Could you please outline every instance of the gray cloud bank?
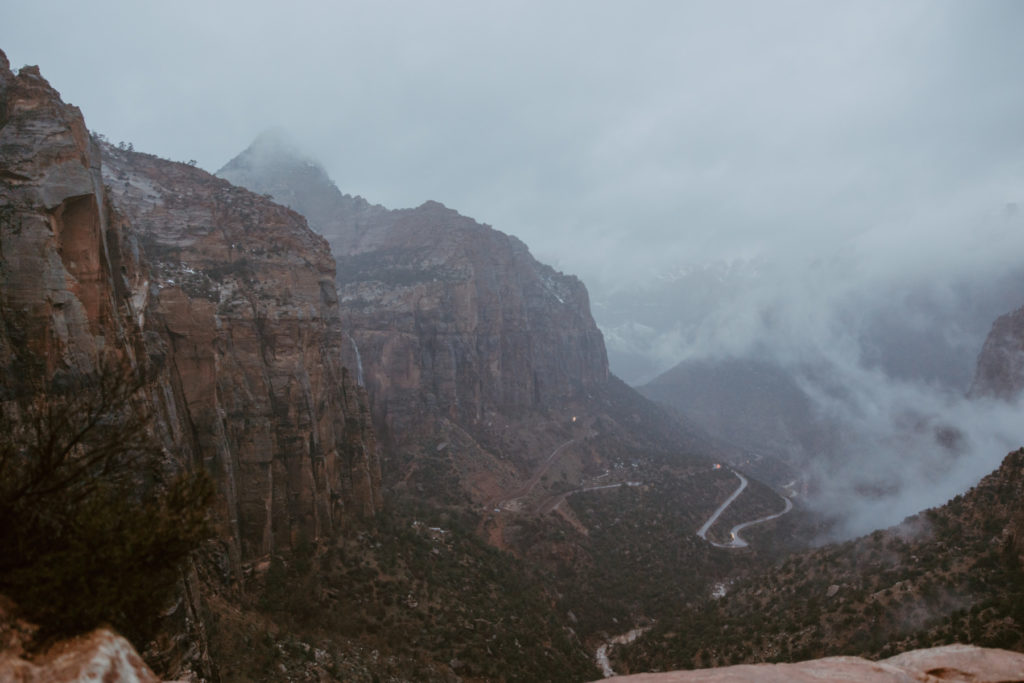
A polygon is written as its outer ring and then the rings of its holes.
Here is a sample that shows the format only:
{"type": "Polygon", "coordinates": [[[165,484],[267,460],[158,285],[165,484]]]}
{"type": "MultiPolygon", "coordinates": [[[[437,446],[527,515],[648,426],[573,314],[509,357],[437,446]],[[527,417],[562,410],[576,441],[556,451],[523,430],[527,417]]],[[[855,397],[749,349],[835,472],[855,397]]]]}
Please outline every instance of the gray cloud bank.
{"type": "Polygon", "coordinates": [[[69,100],[82,106],[92,128],[159,154],[217,169],[270,125],[282,125],[322,161],[343,190],[392,207],[414,206],[433,198],[525,240],[537,255],[601,290],[687,261],[740,257],[791,249],[820,249],[871,229],[898,233],[921,217],[1019,201],[1024,171],[1024,92],[1019,75],[1024,62],[1024,6],[1008,2],[660,2],[448,3],[186,2],[174,3],[14,1],[0,7],[0,42],[14,63],[36,63],[69,100]]]}
{"type": "MultiPolygon", "coordinates": [[[[735,420],[744,420],[748,392],[779,404],[777,427],[771,424],[772,407],[758,408],[765,443],[743,443],[747,450],[773,453],[790,461],[814,483],[809,505],[841,519],[837,534],[846,536],[893,524],[912,512],[941,503],[969,487],[995,467],[1007,452],[1024,444],[1022,405],[967,398],[979,351],[995,317],[1024,305],[1024,216],[1016,207],[1005,205],[979,215],[934,215],[899,232],[867,231],[820,255],[798,251],[724,263],[691,265],[637,289],[626,289],[595,303],[596,316],[604,323],[611,357],[634,372],[638,383],[682,361],[685,367],[702,367],[702,382],[710,381],[706,368],[720,364],[722,383],[731,383],[735,399],[716,397],[725,412],[736,406],[735,420]],[[792,385],[746,387],[735,376],[737,359],[757,362],[794,381],[816,423],[808,428],[805,414],[785,412],[792,385]]],[[[722,438],[745,425],[712,415],[722,438]]],[[[700,405],[702,386],[680,388],[690,403],[700,405]]]]}

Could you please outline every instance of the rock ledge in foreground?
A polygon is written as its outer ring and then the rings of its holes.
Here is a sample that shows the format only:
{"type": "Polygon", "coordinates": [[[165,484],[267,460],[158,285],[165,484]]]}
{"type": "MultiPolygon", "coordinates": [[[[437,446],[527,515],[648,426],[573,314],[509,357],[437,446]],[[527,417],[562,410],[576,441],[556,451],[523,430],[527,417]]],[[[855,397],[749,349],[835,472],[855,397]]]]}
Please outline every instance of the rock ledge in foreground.
{"type": "Polygon", "coordinates": [[[715,683],[719,682],[794,683],[817,681],[872,683],[937,683],[943,681],[958,681],[976,683],[1005,683],[1011,681],[1024,681],[1024,654],[998,649],[983,648],[967,645],[950,645],[940,647],[910,651],[885,660],[875,662],[857,657],[832,657],[789,664],[769,664],[741,665],[711,669],[640,674],[603,679],[620,683],[715,683]]]}

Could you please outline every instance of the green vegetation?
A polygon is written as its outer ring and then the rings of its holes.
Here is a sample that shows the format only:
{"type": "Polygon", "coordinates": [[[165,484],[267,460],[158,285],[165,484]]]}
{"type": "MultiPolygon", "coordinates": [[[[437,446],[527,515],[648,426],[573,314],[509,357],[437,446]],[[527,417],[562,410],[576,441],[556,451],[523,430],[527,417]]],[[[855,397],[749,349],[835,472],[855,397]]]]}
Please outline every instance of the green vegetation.
{"type": "Polygon", "coordinates": [[[767,661],[792,661],[843,654],[882,658],[910,649],[956,642],[1024,650],[1024,572],[1021,568],[1024,453],[1011,453],[1000,468],[968,493],[893,527],[852,541],[790,556],[768,573],[738,582],[724,599],[701,602],[661,622],[644,640],[616,652],[623,670],[687,668],[767,661]]]}
{"type": "MultiPolygon", "coordinates": [[[[726,470],[714,471],[704,464],[697,470],[677,471],[664,467],[641,478],[650,483],[642,487],[626,487],[578,494],[566,499],[577,518],[589,531],[587,537],[578,541],[587,552],[590,561],[579,563],[559,587],[565,595],[564,603],[577,614],[582,633],[604,632],[612,634],[628,630],[641,618],[659,621],[670,618],[686,606],[704,601],[716,582],[731,580],[768,566],[772,552],[751,547],[740,552],[715,548],[694,535],[705,519],[735,487],[736,478],[726,470]]],[[[752,487],[734,504],[744,519],[756,517],[780,505],[778,496],[765,487],[752,487]]]]}
{"type": "MultiPolygon", "coordinates": [[[[308,543],[289,556],[276,555],[262,572],[254,573],[245,590],[251,597],[250,606],[274,624],[274,631],[316,646],[328,654],[333,662],[345,660],[343,655],[329,654],[353,650],[355,642],[386,654],[373,673],[385,679],[445,680],[445,670],[473,679],[516,681],[558,680],[567,681],[591,680],[599,676],[586,649],[554,606],[555,598],[542,577],[511,555],[488,546],[474,533],[478,520],[469,512],[425,506],[391,505],[376,521],[355,525],[333,543],[318,548],[308,543]]],[[[230,679],[276,680],[273,663],[283,660],[289,671],[303,664],[301,659],[281,653],[281,637],[274,636],[260,656],[232,657],[232,625],[224,618],[215,628],[214,655],[221,663],[221,675],[230,679]]]]}

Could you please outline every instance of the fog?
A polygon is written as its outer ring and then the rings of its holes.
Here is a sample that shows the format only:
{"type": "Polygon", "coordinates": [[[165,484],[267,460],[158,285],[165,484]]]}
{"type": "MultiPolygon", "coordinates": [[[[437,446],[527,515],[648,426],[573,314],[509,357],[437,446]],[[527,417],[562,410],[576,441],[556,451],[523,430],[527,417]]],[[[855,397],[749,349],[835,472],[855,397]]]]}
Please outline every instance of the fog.
{"type": "Polygon", "coordinates": [[[0,44],[15,67],[36,63],[67,100],[81,106],[92,129],[150,152],[217,170],[266,128],[280,125],[320,159],[343,190],[396,209],[434,199],[525,240],[536,256],[602,290],[687,262],[792,250],[821,250],[872,229],[887,238],[917,217],[984,210],[1020,200],[1024,163],[1024,92],[1019,75],[1024,59],[1024,7],[1014,2],[662,2],[446,3],[188,2],[165,4],[103,1],[89,3],[13,0],[0,6],[0,44]]]}
{"type": "MultiPolygon", "coordinates": [[[[935,213],[900,233],[865,232],[818,254],[797,251],[715,263],[692,264],[652,283],[625,289],[594,304],[598,320],[603,319],[611,358],[633,372],[633,383],[641,384],[680,362],[722,363],[721,382],[732,387],[736,411],[731,420],[715,416],[711,435],[740,444],[743,451],[785,458],[809,485],[803,503],[838,520],[832,534],[843,538],[893,524],[922,509],[938,505],[971,486],[996,467],[1007,452],[1024,445],[1023,406],[967,397],[980,350],[994,318],[1024,305],[1024,215],[1006,206],[971,215],[935,213]],[[727,364],[738,359],[755,361],[793,379],[809,403],[813,425],[797,424],[808,416],[794,407],[791,386],[736,386],[735,366],[727,364]],[[767,402],[777,401],[777,426],[759,415],[763,444],[741,439],[733,432],[749,417],[745,394],[752,392],[767,402]]],[[[700,400],[704,385],[679,389],[691,406],[700,400]]],[[[734,407],[717,396],[714,409],[728,412],[734,407]]],[[[765,377],[750,375],[747,382],[763,382],[765,377]]]]}
{"type": "Polygon", "coordinates": [[[985,1],[570,2],[162,3],[12,0],[0,6],[0,45],[15,68],[34,63],[67,100],[81,107],[91,129],[145,151],[217,170],[267,127],[280,127],[321,161],[342,190],[394,208],[438,201],[524,240],[539,259],[582,278],[590,289],[616,372],[638,384],[688,358],[758,357],[792,371],[824,420],[831,419],[842,443],[813,477],[853,531],[889,521],[968,486],[1023,440],[1012,409],[963,399],[984,334],[994,317],[1024,303],[1024,283],[1018,263],[1024,246],[1024,39],[1024,3],[985,1]],[[963,435],[952,456],[922,424],[955,426],[963,435]]]}

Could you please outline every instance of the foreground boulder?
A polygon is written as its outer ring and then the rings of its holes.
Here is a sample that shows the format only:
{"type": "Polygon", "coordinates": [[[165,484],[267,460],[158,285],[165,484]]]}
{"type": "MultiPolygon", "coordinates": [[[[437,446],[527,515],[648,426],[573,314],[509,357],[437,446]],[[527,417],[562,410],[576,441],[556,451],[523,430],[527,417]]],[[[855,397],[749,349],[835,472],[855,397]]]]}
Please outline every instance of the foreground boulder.
{"type": "Polygon", "coordinates": [[[889,683],[955,681],[978,683],[995,683],[1013,681],[1024,681],[1024,654],[999,649],[983,648],[966,645],[950,645],[935,648],[915,650],[876,662],[857,657],[832,657],[789,664],[766,664],[742,665],[700,670],[642,674],[614,677],[606,680],[633,683],[701,683],[749,681],[753,683],[799,683],[805,681],[842,681],[872,683],[889,683]]]}
{"type": "Polygon", "coordinates": [[[138,653],[126,639],[107,629],[97,629],[91,633],[58,643],[43,655],[30,662],[10,652],[0,653],[0,680],[12,683],[49,683],[101,681],[105,683],[156,683],[160,680],[146,665],[138,653]]]}

